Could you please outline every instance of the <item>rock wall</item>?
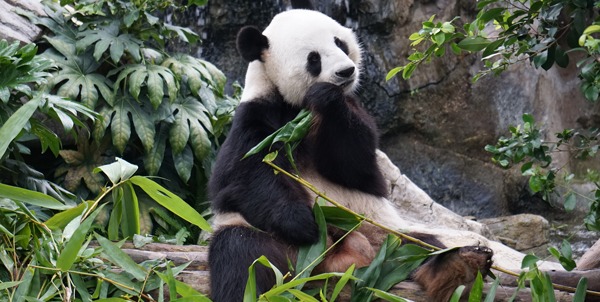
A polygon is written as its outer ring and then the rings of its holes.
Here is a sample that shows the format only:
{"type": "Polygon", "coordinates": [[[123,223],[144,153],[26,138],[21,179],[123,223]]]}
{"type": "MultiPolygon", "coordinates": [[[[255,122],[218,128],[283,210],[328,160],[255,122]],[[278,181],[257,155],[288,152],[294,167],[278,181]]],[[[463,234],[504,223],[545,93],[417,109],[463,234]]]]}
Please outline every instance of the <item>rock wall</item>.
{"type": "MultiPolygon", "coordinates": [[[[404,62],[410,49],[408,36],[422,27],[421,23],[435,13],[437,20],[449,20],[459,14],[464,20],[473,16],[475,4],[473,0],[440,0],[434,1],[394,0],[315,0],[318,9],[346,25],[355,29],[363,44],[365,52],[362,85],[358,92],[368,109],[377,119],[382,134],[381,147],[409,178],[437,201],[460,214],[483,218],[529,211],[532,204],[526,181],[514,170],[505,171],[491,164],[490,157],[484,150],[485,145],[494,144],[499,136],[508,134],[508,126],[519,124],[523,113],[532,113],[550,135],[567,127],[579,127],[578,121],[593,121],[597,107],[585,101],[579,92],[576,69],[553,69],[547,72],[536,70],[526,62],[498,76],[484,77],[475,84],[470,81],[480,66],[478,57],[471,55],[456,56],[450,55],[419,68],[408,82],[397,77],[386,83],[385,76],[388,71],[404,62]]],[[[179,25],[188,26],[202,33],[206,43],[192,51],[215,63],[232,79],[243,82],[246,65],[235,52],[235,34],[243,25],[253,25],[264,28],[276,13],[289,7],[289,1],[264,0],[260,1],[236,1],[211,0],[206,7],[174,17],[179,25]]],[[[567,162],[565,156],[557,165],[561,166],[567,162]]]]}
{"type": "Polygon", "coordinates": [[[35,40],[41,35],[41,30],[37,27],[29,22],[27,18],[21,16],[16,12],[20,9],[30,11],[40,15],[44,13],[39,0],[0,0],[0,40],[5,39],[9,41],[13,41],[16,40],[24,42],[30,42],[35,40]]]}

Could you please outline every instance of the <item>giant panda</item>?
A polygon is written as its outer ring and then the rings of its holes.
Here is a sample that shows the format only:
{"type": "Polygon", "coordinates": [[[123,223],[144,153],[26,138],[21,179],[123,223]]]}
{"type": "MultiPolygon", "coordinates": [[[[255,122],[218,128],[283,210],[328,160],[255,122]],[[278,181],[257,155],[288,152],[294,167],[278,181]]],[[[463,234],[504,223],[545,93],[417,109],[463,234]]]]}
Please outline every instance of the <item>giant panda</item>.
{"type": "MultiPolygon", "coordinates": [[[[390,192],[377,163],[378,135],[375,122],[362,106],[354,93],[359,84],[361,68],[361,47],[353,31],[343,26],[324,14],[309,9],[294,9],[277,14],[262,33],[257,27],[243,27],[237,37],[238,52],[249,62],[240,106],[236,110],[232,127],[218,154],[209,185],[209,195],[214,215],[213,223],[215,230],[209,249],[209,262],[211,273],[211,298],[215,301],[241,301],[248,274],[248,268],[254,260],[264,255],[282,271],[287,271],[289,261],[294,261],[298,247],[318,242],[318,229],[312,211],[315,194],[284,175],[273,173],[272,168],[261,162],[267,151],[241,160],[244,154],[266,137],[291,120],[304,108],[312,111],[313,119],[309,132],[294,152],[294,156],[300,175],[334,200],[387,226],[398,229],[404,227],[394,205],[386,198],[390,192]]],[[[376,228],[365,226],[347,237],[318,267],[318,271],[345,271],[350,265],[367,266],[387,234],[376,228]]],[[[466,278],[439,274],[448,266],[453,274],[461,270],[454,265],[448,265],[448,260],[461,256],[458,254],[427,262],[416,275],[417,279],[436,300],[443,301],[456,287],[474,276],[466,278]]],[[[256,274],[258,292],[265,292],[275,284],[275,276],[269,269],[258,267],[256,274]]],[[[483,254],[481,267],[489,266],[490,251],[484,248],[472,247],[461,252],[483,254]]],[[[274,161],[279,166],[291,172],[291,164],[282,155],[274,161]]],[[[328,232],[332,240],[339,237],[333,228],[328,232]]]]}

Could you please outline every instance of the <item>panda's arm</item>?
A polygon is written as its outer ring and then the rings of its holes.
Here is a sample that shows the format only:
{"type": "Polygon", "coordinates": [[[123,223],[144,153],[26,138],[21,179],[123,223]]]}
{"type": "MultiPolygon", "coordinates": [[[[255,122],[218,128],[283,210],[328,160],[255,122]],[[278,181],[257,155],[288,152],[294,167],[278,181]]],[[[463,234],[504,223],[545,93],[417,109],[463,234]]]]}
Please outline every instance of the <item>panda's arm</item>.
{"type": "Polygon", "coordinates": [[[316,83],[310,88],[305,97],[304,104],[316,116],[309,138],[313,161],[319,173],[335,183],[378,196],[387,196],[387,188],[383,177],[378,167],[376,157],[376,150],[378,142],[378,137],[375,122],[367,112],[351,97],[345,96],[341,87],[328,83],[316,83]]]}
{"type": "MultiPolygon", "coordinates": [[[[234,122],[226,142],[220,150],[210,183],[211,198],[215,209],[220,212],[238,212],[252,225],[265,231],[275,234],[289,243],[298,245],[315,243],[318,239],[318,229],[312,213],[312,202],[306,191],[298,184],[282,174],[275,174],[271,168],[261,161],[268,151],[266,150],[242,160],[243,155],[267,136],[283,125],[279,118],[284,110],[279,105],[262,102],[250,102],[241,104],[236,111],[234,122]]],[[[291,170],[290,164],[283,156],[279,156],[274,163],[287,170],[291,170]]]]}

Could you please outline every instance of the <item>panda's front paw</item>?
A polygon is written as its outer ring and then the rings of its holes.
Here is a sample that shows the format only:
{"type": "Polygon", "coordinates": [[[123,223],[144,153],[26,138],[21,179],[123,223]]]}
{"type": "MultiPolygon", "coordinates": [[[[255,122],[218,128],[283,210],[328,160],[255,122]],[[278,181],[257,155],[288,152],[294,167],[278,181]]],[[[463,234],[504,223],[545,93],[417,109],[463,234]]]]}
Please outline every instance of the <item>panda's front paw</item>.
{"type": "Polygon", "coordinates": [[[342,106],[344,106],[345,100],[344,92],[343,88],[337,85],[331,83],[323,82],[319,82],[312,85],[307,92],[303,101],[304,106],[312,110],[322,111],[327,108],[342,106]]]}

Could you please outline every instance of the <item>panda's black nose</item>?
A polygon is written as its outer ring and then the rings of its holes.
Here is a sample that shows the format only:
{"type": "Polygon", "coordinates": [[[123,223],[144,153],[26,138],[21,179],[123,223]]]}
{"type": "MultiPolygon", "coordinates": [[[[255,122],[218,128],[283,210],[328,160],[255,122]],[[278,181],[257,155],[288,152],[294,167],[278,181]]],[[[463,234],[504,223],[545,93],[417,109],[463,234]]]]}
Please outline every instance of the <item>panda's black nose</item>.
{"type": "Polygon", "coordinates": [[[336,72],[336,76],[343,78],[347,78],[353,75],[354,73],[355,67],[349,67],[349,68],[336,72]]]}

